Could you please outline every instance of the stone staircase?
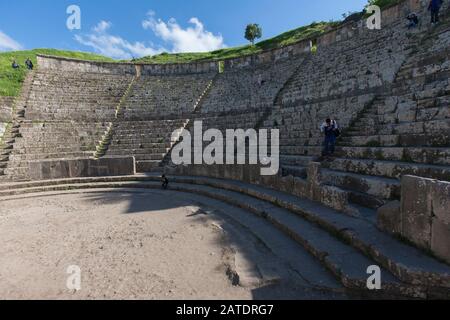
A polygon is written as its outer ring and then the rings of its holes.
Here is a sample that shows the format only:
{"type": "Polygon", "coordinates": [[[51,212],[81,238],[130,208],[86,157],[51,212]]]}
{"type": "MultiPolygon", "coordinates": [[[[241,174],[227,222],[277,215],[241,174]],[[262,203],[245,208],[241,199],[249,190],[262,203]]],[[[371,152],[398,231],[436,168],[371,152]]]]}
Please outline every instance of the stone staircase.
{"type": "Polygon", "coordinates": [[[440,25],[421,34],[422,40],[418,41],[410,56],[401,67],[392,86],[392,90],[376,97],[373,102],[356,120],[339,141],[337,158],[332,161],[324,161],[322,175],[325,183],[342,189],[348,192],[350,201],[358,208],[360,214],[373,220],[376,216],[376,209],[388,202],[400,198],[400,178],[404,175],[413,175],[446,181],[450,181],[450,85],[449,80],[450,68],[449,64],[450,30],[448,16],[440,25]]]}
{"type": "MultiPolygon", "coordinates": [[[[169,164],[169,156],[172,149],[179,141],[182,131],[190,126],[190,119],[185,119],[163,120],[141,121],[125,121],[121,116],[121,120],[112,125],[110,132],[105,134],[108,144],[111,148],[104,153],[108,155],[134,155],[136,159],[137,172],[142,172],[161,171],[163,165],[169,164]]],[[[206,85],[199,96],[194,102],[192,114],[196,114],[200,113],[203,101],[212,89],[217,78],[216,74],[206,85]]],[[[132,111],[129,107],[127,113],[132,111]]],[[[124,105],[126,102],[127,96],[124,100],[124,105]]]]}
{"type": "Polygon", "coordinates": [[[160,120],[166,120],[186,118],[194,112],[195,108],[199,107],[199,99],[209,92],[215,80],[216,74],[210,73],[203,74],[183,75],[149,76],[140,76],[136,81],[122,108],[122,118],[127,121],[160,120]]]}
{"type": "Polygon", "coordinates": [[[136,159],[136,168],[138,172],[149,172],[158,167],[164,158],[171,149],[177,138],[172,138],[172,133],[177,130],[181,130],[185,126],[186,120],[180,119],[178,120],[165,120],[143,121],[121,121],[114,124],[112,129],[114,135],[106,155],[111,156],[134,156],[136,159]]]}
{"type": "MultiPolygon", "coordinates": [[[[96,148],[96,152],[94,156],[97,159],[103,157],[107,152],[112,139],[114,134],[113,128],[114,126],[113,122],[108,124],[107,129],[104,134],[101,141],[99,141],[99,145],[96,148]]],[[[136,77],[133,77],[131,81],[119,102],[116,108],[114,118],[116,122],[123,114],[122,107],[129,95],[136,80],[136,77]]]]}
{"type": "Polygon", "coordinates": [[[0,181],[10,179],[7,175],[7,170],[12,153],[13,155],[14,146],[17,140],[21,138],[20,127],[25,118],[26,109],[35,75],[35,71],[30,71],[25,78],[19,96],[14,101],[12,111],[13,113],[12,118],[12,122],[8,124],[6,129],[0,142],[0,181]]]}
{"type": "MultiPolygon", "coordinates": [[[[278,127],[282,124],[277,122],[277,120],[281,121],[278,116],[282,114],[283,104],[283,97],[295,81],[296,78],[311,61],[311,55],[307,55],[304,59],[295,69],[284,85],[280,90],[274,100],[274,107],[268,110],[257,124],[257,129],[261,126],[267,129],[280,128],[278,127]]],[[[281,155],[280,160],[280,168],[282,175],[291,175],[302,178],[306,178],[308,163],[312,161],[314,157],[301,157],[281,155]]]]}
{"type": "Polygon", "coordinates": [[[219,72],[213,79],[211,79],[207,86],[199,98],[195,103],[193,112],[192,119],[186,119],[184,122],[182,127],[178,129],[178,133],[176,135],[175,132],[172,136],[170,148],[167,152],[162,161],[160,162],[159,167],[160,167],[158,171],[162,171],[164,167],[169,166],[172,164],[171,158],[171,154],[173,149],[177,144],[181,142],[181,137],[184,130],[190,131],[192,126],[193,121],[192,120],[201,113],[202,107],[205,99],[210,93],[216,82],[220,74],[219,72]]]}

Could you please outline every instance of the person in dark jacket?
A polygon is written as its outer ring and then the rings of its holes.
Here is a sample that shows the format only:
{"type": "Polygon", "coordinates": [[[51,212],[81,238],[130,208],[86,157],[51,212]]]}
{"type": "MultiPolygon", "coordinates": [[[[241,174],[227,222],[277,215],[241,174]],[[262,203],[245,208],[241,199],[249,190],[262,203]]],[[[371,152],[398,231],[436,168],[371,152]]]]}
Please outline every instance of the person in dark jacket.
{"type": "Polygon", "coordinates": [[[164,175],[162,175],[162,187],[165,191],[168,188],[169,182],[168,178],[164,175]]]}
{"type": "Polygon", "coordinates": [[[28,70],[33,70],[34,66],[32,62],[28,57],[26,61],[25,60],[26,67],[27,65],[28,70]]]}
{"type": "Polygon", "coordinates": [[[438,23],[439,21],[439,12],[441,7],[443,3],[443,0],[430,0],[430,3],[428,9],[430,10],[431,14],[431,23],[434,24],[438,23]]]}
{"type": "Polygon", "coordinates": [[[321,132],[325,135],[324,143],[323,156],[331,156],[334,154],[335,150],[336,139],[338,135],[338,130],[339,130],[337,122],[335,120],[327,119],[325,123],[322,124],[320,128],[321,132]]]}
{"type": "Polygon", "coordinates": [[[416,13],[415,12],[411,12],[406,18],[409,22],[408,27],[409,29],[417,27],[419,23],[419,19],[416,13]]]}
{"type": "Polygon", "coordinates": [[[12,66],[13,69],[19,69],[20,67],[16,61],[17,60],[14,60],[11,66],[12,66]]]}

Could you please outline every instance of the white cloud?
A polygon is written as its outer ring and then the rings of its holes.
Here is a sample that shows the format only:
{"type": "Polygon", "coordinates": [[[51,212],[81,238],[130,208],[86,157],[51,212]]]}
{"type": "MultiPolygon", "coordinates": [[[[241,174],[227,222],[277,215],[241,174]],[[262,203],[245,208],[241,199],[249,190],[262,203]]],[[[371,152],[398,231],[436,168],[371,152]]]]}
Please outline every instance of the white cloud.
{"type": "Polygon", "coordinates": [[[0,32],[0,51],[18,50],[22,50],[23,49],[22,45],[17,42],[1,31],[0,32]]]}
{"type": "Polygon", "coordinates": [[[92,48],[100,54],[114,58],[123,59],[129,59],[133,57],[139,57],[153,55],[170,51],[174,53],[183,52],[205,52],[225,48],[224,40],[221,34],[216,35],[206,30],[202,22],[197,18],[190,18],[189,23],[193,25],[184,29],[172,18],[167,23],[161,20],[155,18],[155,13],[151,11],[142,23],[142,27],[147,30],[152,30],[155,35],[169,45],[171,49],[167,49],[162,47],[148,46],[143,42],[130,42],[119,36],[113,35],[108,31],[113,27],[111,22],[102,20],[93,28],[91,33],[83,35],[75,35],[75,40],[81,44],[92,48]]]}
{"type": "Polygon", "coordinates": [[[193,25],[184,29],[180,26],[174,18],[170,19],[167,23],[160,19],[156,19],[154,12],[150,11],[146,19],[142,23],[143,29],[152,30],[156,36],[160,38],[170,45],[172,46],[172,52],[176,53],[181,52],[205,52],[225,48],[224,40],[221,34],[215,35],[205,29],[203,24],[199,19],[194,17],[189,20],[189,23],[193,25]]]}
{"type": "Polygon", "coordinates": [[[75,35],[75,40],[82,44],[93,48],[97,52],[103,55],[119,59],[128,59],[157,54],[163,52],[163,49],[156,49],[151,47],[147,47],[144,42],[136,42],[132,43],[118,36],[109,34],[108,31],[112,26],[112,22],[101,21],[92,29],[92,33],[85,35],[75,35]]]}
{"type": "Polygon", "coordinates": [[[98,33],[100,33],[104,32],[112,27],[112,24],[113,23],[102,20],[95,26],[93,30],[98,33]]]}

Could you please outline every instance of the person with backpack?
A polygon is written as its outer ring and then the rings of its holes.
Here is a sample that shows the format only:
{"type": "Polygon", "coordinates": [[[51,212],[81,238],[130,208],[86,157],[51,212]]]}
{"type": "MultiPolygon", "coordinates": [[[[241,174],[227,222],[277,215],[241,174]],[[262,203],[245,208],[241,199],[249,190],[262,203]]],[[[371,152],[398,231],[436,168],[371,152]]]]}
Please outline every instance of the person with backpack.
{"type": "Polygon", "coordinates": [[[443,3],[443,0],[430,0],[430,3],[428,9],[431,13],[431,24],[437,24],[439,21],[439,12],[441,7],[443,3]]]}
{"type": "Polygon", "coordinates": [[[340,131],[338,125],[336,121],[331,119],[327,119],[321,126],[320,128],[321,132],[325,135],[324,142],[323,156],[331,156],[334,154],[335,150],[335,146],[337,137],[340,135],[340,131]]]}

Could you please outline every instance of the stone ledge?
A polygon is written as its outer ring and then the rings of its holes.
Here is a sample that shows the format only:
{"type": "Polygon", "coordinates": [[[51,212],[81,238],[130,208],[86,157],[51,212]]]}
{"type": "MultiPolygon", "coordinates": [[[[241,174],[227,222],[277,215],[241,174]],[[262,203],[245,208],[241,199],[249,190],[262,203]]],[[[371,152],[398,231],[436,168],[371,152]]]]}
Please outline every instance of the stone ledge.
{"type": "Polygon", "coordinates": [[[97,160],[92,158],[59,159],[36,161],[29,161],[29,175],[32,180],[58,179],[65,178],[90,177],[109,176],[119,176],[134,175],[136,172],[135,157],[105,157],[97,160]]]}

